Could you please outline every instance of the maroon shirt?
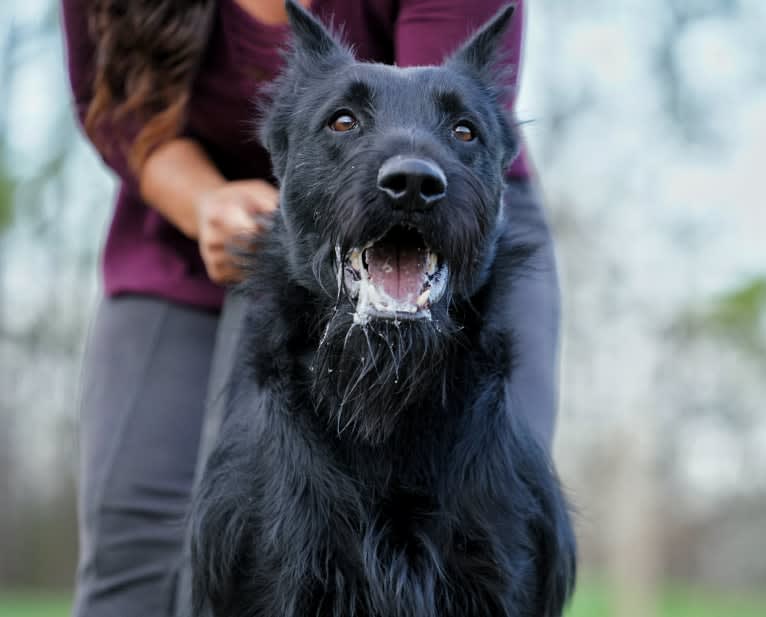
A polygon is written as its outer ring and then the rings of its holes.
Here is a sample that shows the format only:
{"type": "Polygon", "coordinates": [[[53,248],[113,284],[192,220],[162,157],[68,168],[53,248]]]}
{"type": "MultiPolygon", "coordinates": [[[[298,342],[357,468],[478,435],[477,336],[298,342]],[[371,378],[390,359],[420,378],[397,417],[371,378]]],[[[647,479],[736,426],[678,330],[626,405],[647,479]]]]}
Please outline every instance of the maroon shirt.
{"type": "MultiPolygon", "coordinates": [[[[271,178],[269,157],[254,137],[253,117],[260,86],[278,73],[282,62],[280,51],[286,40],[288,27],[262,24],[232,0],[219,0],[209,43],[192,91],[185,134],[199,141],[227,179],[271,178]]],[[[103,256],[105,290],[107,294],[140,293],[209,309],[219,309],[224,290],[208,279],[196,244],[141,199],[136,181],[123,154],[115,147],[101,153],[106,162],[120,177],[119,193],[103,256]]],[[[409,66],[437,64],[507,0],[313,0],[311,10],[325,20],[343,26],[345,40],[353,46],[359,59],[409,66]]],[[[70,79],[80,120],[84,119],[92,94],[92,63],[95,53],[87,29],[87,0],[62,0],[70,79]]],[[[506,42],[509,62],[518,66],[522,38],[523,0],[515,0],[517,10],[506,42]]],[[[138,127],[128,125],[112,127],[107,143],[129,142],[138,127]]],[[[517,176],[528,176],[527,156],[523,151],[508,173],[517,176]]]]}

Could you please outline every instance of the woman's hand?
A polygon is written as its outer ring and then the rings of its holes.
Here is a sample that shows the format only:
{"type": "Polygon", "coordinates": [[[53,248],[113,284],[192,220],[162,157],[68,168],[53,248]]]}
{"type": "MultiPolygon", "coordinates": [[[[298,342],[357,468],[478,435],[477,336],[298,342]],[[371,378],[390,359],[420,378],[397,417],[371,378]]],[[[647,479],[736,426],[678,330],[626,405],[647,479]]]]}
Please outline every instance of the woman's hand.
{"type": "Polygon", "coordinates": [[[188,237],[197,241],[208,273],[212,280],[221,284],[236,282],[243,277],[236,260],[228,250],[239,239],[261,232],[278,204],[278,190],[264,180],[227,181],[197,142],[188,138],[177,138],[159,147],[147,158],[140,175],[140,187],[143,198],[188,237]]]}
{"type": "Polygon", "coordinates": [[[200,194],[196,204],[197,218],[197,234],[200,251],[209,276],[215,283],[224,284],[237,282],[242,279],[243,274],[237,258],[230,249],[238,246],[245,247],[253,235],[264,231],[272,214],[278,205],[278,191],[274,186],[263,180],[246,180],[229,182],[200,194]]]}

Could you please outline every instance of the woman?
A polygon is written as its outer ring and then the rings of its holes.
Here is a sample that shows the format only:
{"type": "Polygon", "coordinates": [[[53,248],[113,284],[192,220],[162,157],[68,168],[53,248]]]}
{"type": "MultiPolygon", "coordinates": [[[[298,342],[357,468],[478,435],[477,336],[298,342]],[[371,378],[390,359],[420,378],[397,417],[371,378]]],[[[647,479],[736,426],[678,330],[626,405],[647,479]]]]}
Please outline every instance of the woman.
{"type": "MultiPolygon", "coordinates": [[[[81,419],[80,558],[74,614],[80,617],[107,615],[168,616],[173,594],[166,582],[180,555],[183,538],[182,520],[189,501],[224,287],[241,276],[226,247],[240,232],[259,233],[255,220],[276,210],[278,194],[271,182],[268,156],[253,138],[254,99],[281,67],[280,49],[287,37],[283,0],[132,0],[63,0],[69,69],[78,114],[88,136],[119,179],[119,193],[103,256],[105,296],[92,329],[84,367],[81,419]]],[[[555,415],[555,372],[558,325],[558,291],[549,234],[529,178],[527,158],[523,151],[509,171],[508,220],[522,236],[542,243],[536,275],[519,281],[516,305],[509,307],[509,316],[517,325],[519,362],[511,383],[512,393],[545,445],[550,445],[555,415]]],[[[503,0],[302,0],[323,19],[340,25],[361,59],[408,65],[439,63],[474,28],[497,10],[503,0]]],[[[523,1],[517,0],[517,15],[507,42],[510,63],[519,60],[523,1]]]]}

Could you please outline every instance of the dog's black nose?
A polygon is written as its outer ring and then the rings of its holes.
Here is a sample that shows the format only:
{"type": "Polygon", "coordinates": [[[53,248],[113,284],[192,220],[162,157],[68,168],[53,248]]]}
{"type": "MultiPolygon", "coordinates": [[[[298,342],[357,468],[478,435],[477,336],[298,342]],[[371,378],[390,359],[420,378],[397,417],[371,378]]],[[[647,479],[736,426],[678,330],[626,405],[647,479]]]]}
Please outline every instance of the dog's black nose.
{"type": "Polygon", "coordinates": [[[430,160],[412,157],[396,156],[384,162],[378,173],[378,188],[390,197],[396,207],[425,208],[430,207],[445,196],[447,181],[444,173],[438,165],[430,160]]]}

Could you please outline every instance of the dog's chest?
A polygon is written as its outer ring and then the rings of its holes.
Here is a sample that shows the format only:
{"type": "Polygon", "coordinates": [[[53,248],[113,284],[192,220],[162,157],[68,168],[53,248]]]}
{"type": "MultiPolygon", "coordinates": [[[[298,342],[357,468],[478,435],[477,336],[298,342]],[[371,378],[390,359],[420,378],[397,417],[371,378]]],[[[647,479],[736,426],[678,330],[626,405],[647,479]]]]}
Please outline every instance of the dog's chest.
{"type": "Polygon", "coordinates": [[[312,561],[325,564],[326,569],[322,576],[309,575],[301,579],[295,592],[302,606],[302,614],[332,617],[342,616],[369,617],[468,617],[499,613],[500,592],[506,584],[498,568],[491,564],[493,549],[487,538],[487,530],[465,520],[458,524],[457,515],[440,510],[433,498],[418,491],[398,488],[373,503],[368,513],[339,512],[331,519],[315,548],[317,554],[312,561]],[[461,589],[461,598],[454,597],[454,589],[461,589]]]}

